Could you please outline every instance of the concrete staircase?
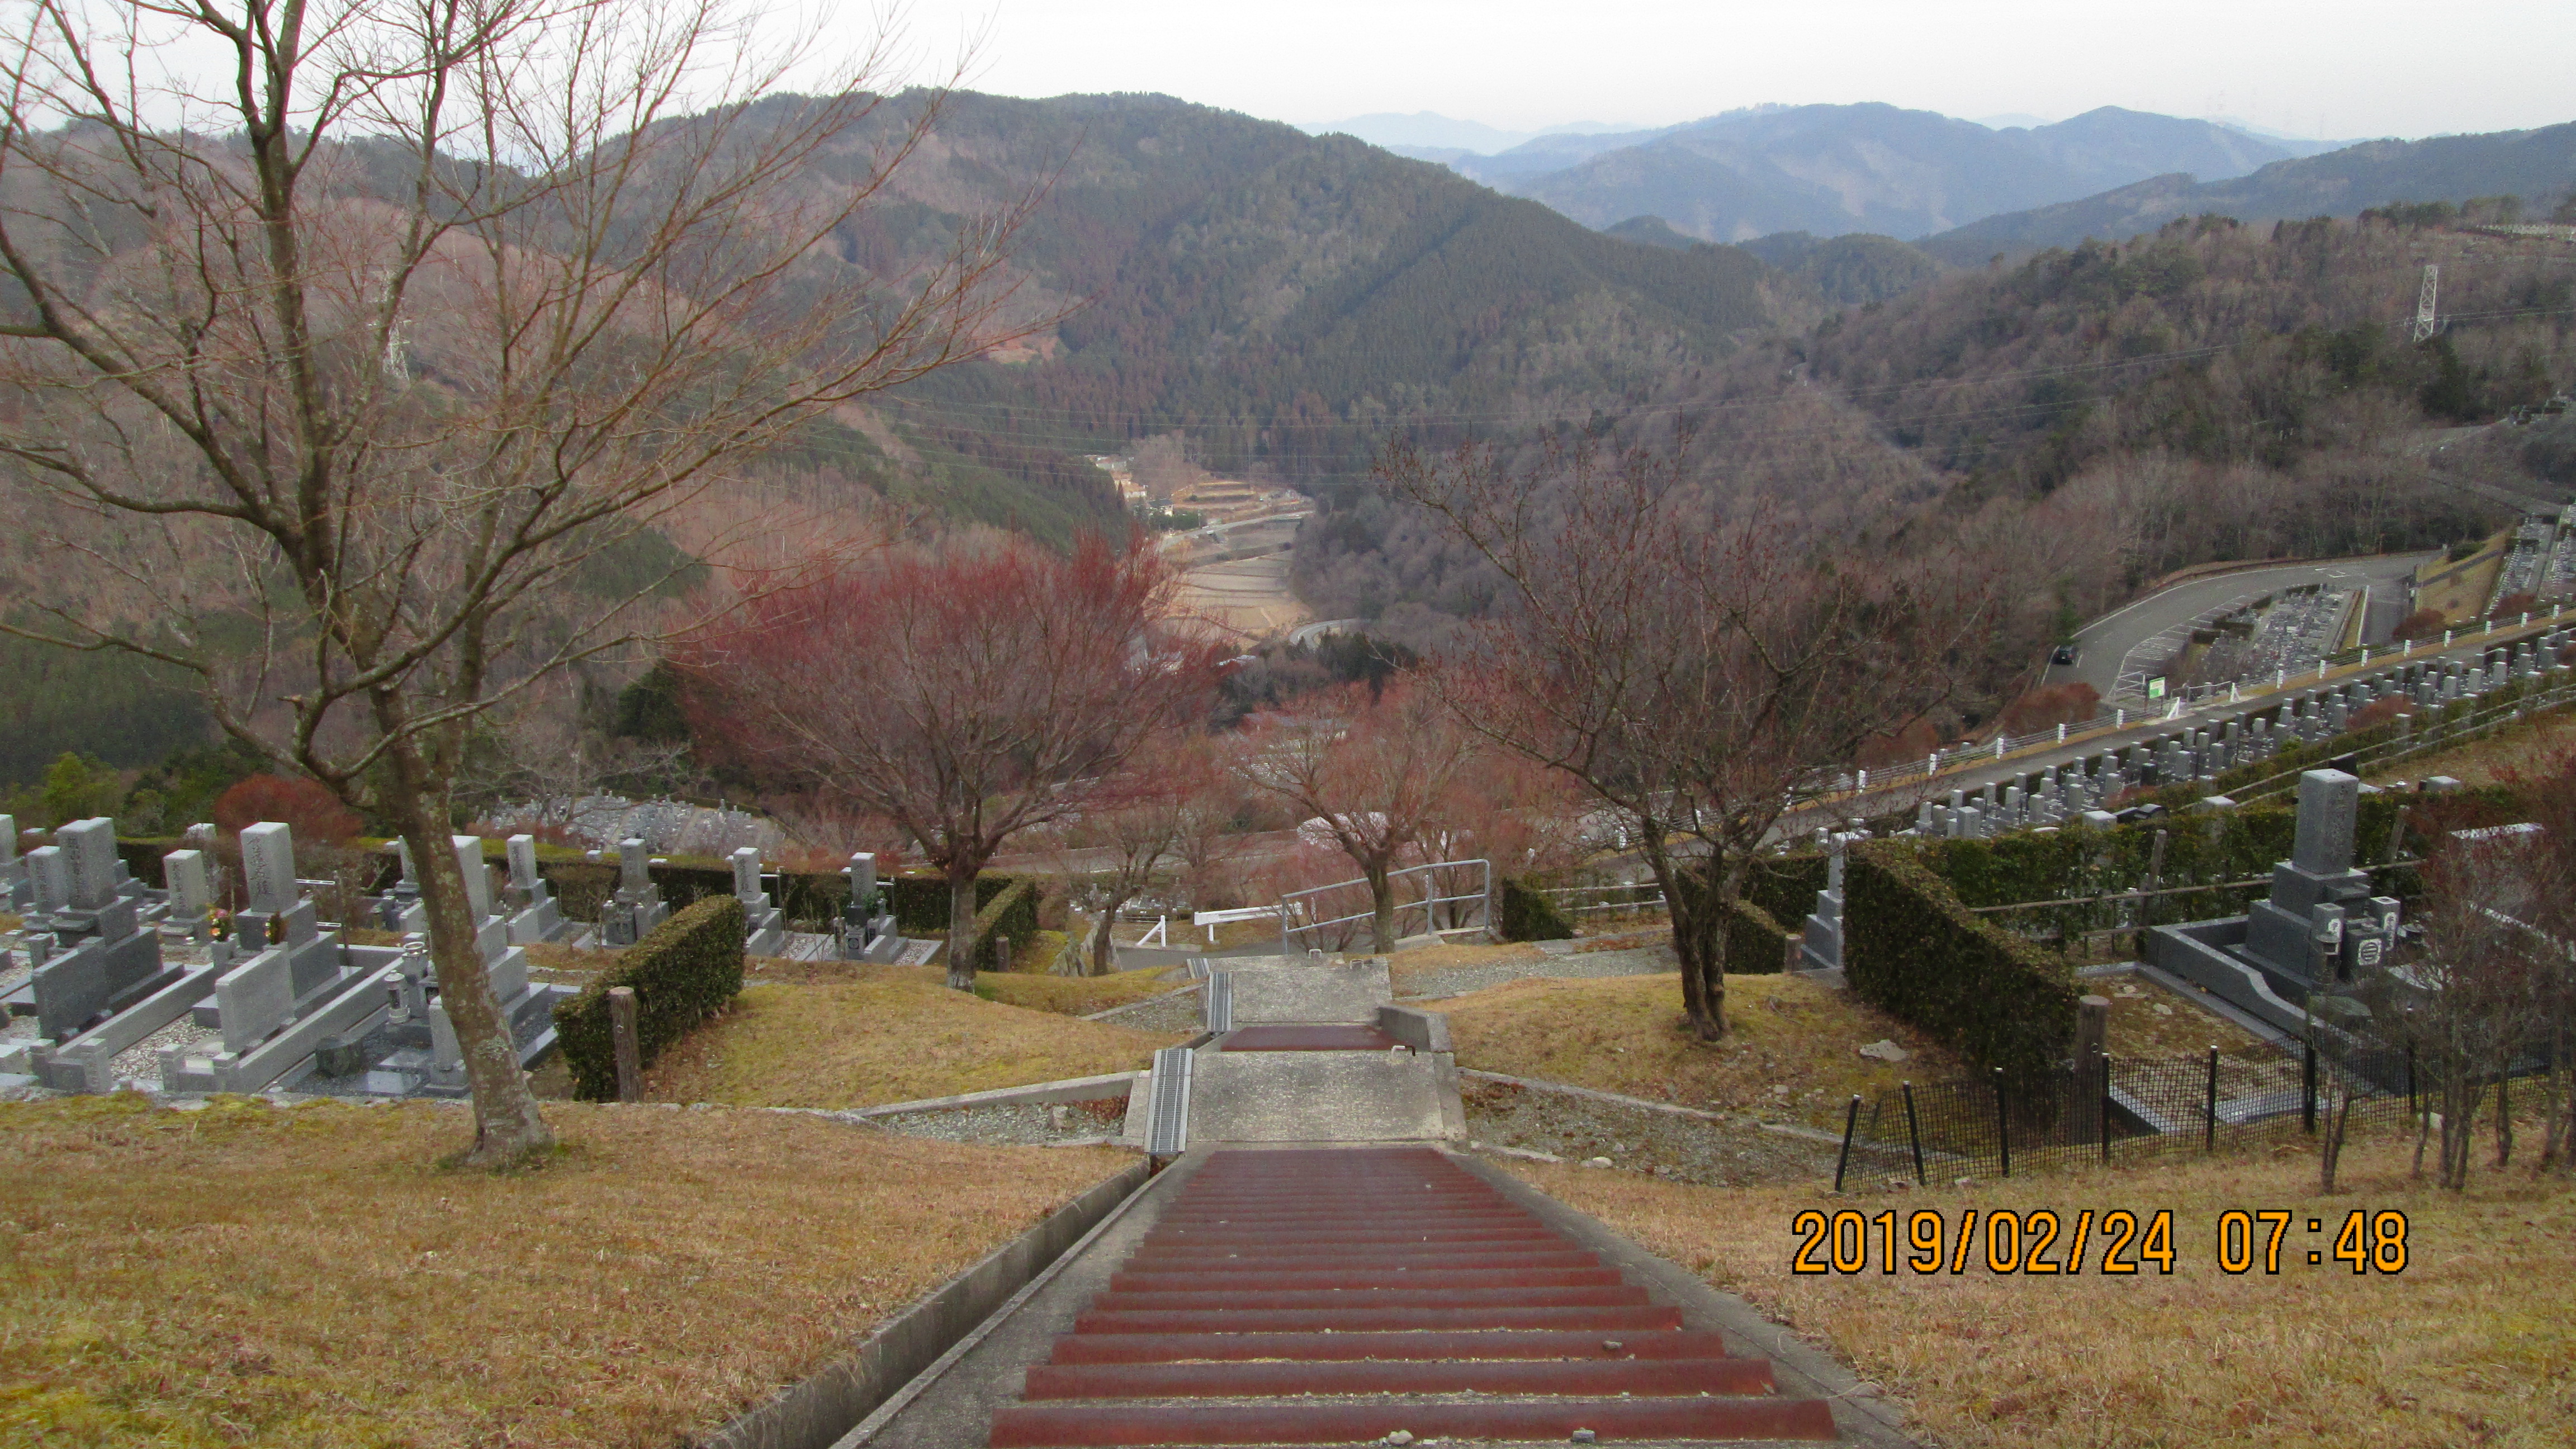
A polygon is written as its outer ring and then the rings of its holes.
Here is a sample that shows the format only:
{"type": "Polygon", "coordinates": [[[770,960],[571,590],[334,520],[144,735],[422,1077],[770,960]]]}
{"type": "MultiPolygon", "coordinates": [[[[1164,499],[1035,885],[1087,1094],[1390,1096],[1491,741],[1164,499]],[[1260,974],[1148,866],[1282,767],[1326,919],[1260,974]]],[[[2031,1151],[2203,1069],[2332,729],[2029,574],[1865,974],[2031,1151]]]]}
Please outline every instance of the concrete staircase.
{"type": "Polygon", "coordinates": [[[1425,1147],[1213,1152],[1042,1363],[1028,1368],[1020,1400],[992,1419],[991,1446],[1362,1444],[1391,1435],[1564,1443],[1586,1429],[1601,1443],[1833,1441],[1836,1421],[1823,1399],[1780,1395],[1768,1361],[1728,1354],[1721,1333],[1685,1328],[1682,1313],[1440,1152],[1425,1147]]]}

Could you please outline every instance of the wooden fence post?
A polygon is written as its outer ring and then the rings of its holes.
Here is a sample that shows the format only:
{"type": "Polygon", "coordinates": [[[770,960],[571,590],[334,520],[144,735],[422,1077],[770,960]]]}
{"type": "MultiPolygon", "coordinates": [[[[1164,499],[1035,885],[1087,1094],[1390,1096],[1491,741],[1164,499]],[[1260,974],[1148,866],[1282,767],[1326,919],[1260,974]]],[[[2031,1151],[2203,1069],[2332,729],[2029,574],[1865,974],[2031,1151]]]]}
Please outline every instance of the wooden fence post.
{"type": "Polygon", "coordinates": [[[607,993],[617,1080],[617,1099],[622,1102],[640,1102],[642,1091],[637,999],[633,987],[612,987],[607,993]]]}

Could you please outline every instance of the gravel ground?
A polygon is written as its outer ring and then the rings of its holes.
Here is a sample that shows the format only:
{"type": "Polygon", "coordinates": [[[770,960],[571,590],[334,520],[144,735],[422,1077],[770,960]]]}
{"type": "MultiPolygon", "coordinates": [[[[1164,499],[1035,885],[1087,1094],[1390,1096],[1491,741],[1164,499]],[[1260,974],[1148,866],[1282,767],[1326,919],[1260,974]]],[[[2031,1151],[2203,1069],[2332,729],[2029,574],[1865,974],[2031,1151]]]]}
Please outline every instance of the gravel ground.
{"type": "Polygon", "coordinates": [[[1202,1028],[1205,1014],[1199,989],[1183,989],[1130,1004],[1094,1019],[1146,1031],[1176,1033],[1194,1033],[1202,1028]]]}
{"type": "Polygon", "coordinates": [[[196,1025],[190,1013],[147,1037],[113,1059],[112,1071],[119,1080],[132,1080],[148,1091],[159,1091],[161,1079],[159,1053],[165,1047],[192,1047],[204,1042],[221,1042],[221,1030],[196,1025]]]}
{"type": "Polygon", "coordinates": [[[992,1145],[1042,1145],[1115,1136],[1123,1127],[1127,1105],[1125,1099],[1055,1104],[1007,1104],[922,1112],[870,1119],[878,1126],[907,1135],[992,1145]]]}
{"type": "Polygon", "coordinates": [[[1602,977],[1679,972],[1679,963],[1668,942],[1646,947],[1552,955],[1536,961],[1519,961],[1448,968],[1411,977],[1407,984],[1412,993],[1399,1000],[1435,999],[1460,995],[1510,981],[1534,977],[1565,978],[1602,977]]]}
{"type": "Polygon", "coordinates": [[[1733,1186],[1831,1180],[1837,1149],[1823,1143],[1766,1131],[1742,1117],[1715,1122],[1493,1083],[1475,1083],[1463,1094],[1471,1143],[1546,1153],[1576,1163],[1607,1156],[1613,1168],[1706,1185],[1733,1186]]]}

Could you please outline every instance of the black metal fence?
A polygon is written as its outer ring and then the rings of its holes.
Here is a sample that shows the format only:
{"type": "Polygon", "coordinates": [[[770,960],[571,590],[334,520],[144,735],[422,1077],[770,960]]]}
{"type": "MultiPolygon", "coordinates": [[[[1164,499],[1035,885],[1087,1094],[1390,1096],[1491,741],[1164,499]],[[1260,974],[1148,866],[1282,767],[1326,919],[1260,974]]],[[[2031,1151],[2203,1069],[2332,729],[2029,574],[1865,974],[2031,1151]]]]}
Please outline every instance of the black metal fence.
{"type": "Polygon", "coordinates": [[[2222,1140],[2315,1130],[2320,1114],[2350,1096],[2352,1121],[2403,1120],[2416,1111],[2416,1064],[2404,1049],[2364,1048],[2329,1056],[2312,1047],[2259,1044],[2183,1058],[2143,1059],[2096,1055],[2088,1062],[2064,1065],[2038,1084],[2009,1090],[2000,1074],[1901,1087],[1869,1101],[1853,1096],[1836,1173],[1837,1192],[1849,1175],[1902,1176],[1916,1183],[1980,1176],[2005,1176],[2043,1164],[2128,1160],[2150,1153],[2215,1150],[2222,1140]]]}

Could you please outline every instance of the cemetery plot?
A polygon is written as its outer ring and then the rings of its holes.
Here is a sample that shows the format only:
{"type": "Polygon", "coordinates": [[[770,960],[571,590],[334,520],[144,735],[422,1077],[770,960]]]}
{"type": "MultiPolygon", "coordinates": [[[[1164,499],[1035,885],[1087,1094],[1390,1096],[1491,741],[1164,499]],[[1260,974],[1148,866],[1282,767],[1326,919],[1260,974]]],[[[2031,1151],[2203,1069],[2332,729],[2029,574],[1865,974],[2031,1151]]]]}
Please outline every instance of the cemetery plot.
{"type": "Polygon", "coordinates": [[[1461,1068],[1574,1084],[1637,1097],[1839,1129],[1850,1094],[1896,1087],[1900,1079],[1947,1076],[1960,1071],[1955,1058],[1911,1027],[1816,982],[1785,975],[1727,977],[1729,1037],[1711,1046],[1692,1042],[1681,1023],[1676,976],[1654,975],[1575,980],[1531,979],[1497,986],[1442,1002],[1461,1068]],[[1889,1040],[1905,1055],[1900,1064],[1858,1050],[1889,1040]]]}
{"type": "Polygon", "coordinates": [[[1133,1160],[1115,1152],[962,1146],[775,1114],[549,1104],[566,1149],[537,1171],[505,1177],[425,1170],[471,1136],[464,1112],[426,1104],[381,1108],[220,1103],[192,1113],[147,1107],[131,1097],[0,1105],[0,1220],[9,1223],[10,1291],[0,1302],[0,1373],[14,1388],[0,1419],[13,1443],[291,1444],[306,1449],[500,1442],[537,1447],[696,1442],[779,1384],[796,1381],[1032,1222],[1133,1160]]]}
{"type": "Polygon", "coordinates": [[[666,1051],[647,1074],[646,1096],[655,1100],[842,1109],[1145,1068],[1154,1050],[1185,1038],[1017,1007],[946,989],[934,973],[869,967],[873,979],[814,985],[750,984],[725,1013],[666,1051]]]}
{"type": "Polygon", "coordinates": [[[2445,1192],[2407,1174],[2412,1136],[2358,1138],[2346,1152],[2336,1194],[2319,1198],[2312,1153],[2167,1160],[2137,1171],[2061,1173],[1894,1193],[1873,1176],[1845,1200],[1819,1196],[1813,1185],[1723,1191],[1574,1166],[1508,1164],[1535,1185],[1831,1345],[1859,1373],[1909,1407],[1909,1425],[1939,1443],[1995,1449],[2096,1445],[2563,1443],[2576,1398],[2563,1366],[2576,1359],[2576,1338],[2563,1307],[2565,1244],[2576,1237],[2576,1193],[2562,1180],[2534,1182],[2524,1172],[2475,1174],[2466,1193],[2445,1192]],[[1896,1211],[1901,1245],[1907,1213],[1936,1209],[1955,1227],[1963,1213],[2090,1207],[2174,1212],[2176,1273],[2130,1277],[1995,1275],[1981,1264],[1950,1274],[1792,1275],[1793,1215],[1808,1208],[1896,1211]],[[2356,1206],[2406,1212],[2412,1251],[2403,1275],[2355,1275],[2346,1264],[2305,1265],[2306,1241],[2278,1275],[2229,1276],[2216,1267],[2209,1234],[2222,1211],[2273,1207],[2336,1222],[2356,1206]]]}

